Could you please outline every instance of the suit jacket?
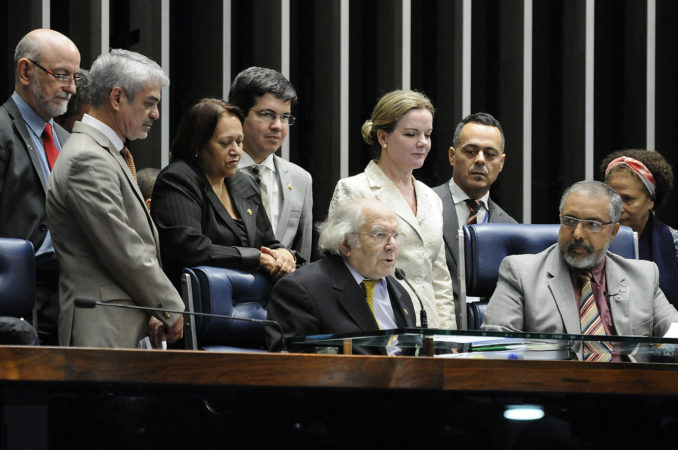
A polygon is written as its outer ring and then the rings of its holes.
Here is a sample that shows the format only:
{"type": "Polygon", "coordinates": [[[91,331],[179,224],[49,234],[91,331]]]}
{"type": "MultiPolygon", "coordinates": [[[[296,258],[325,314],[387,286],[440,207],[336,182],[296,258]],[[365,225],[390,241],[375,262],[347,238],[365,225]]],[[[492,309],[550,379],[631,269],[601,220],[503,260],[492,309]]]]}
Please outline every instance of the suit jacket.
{"type": "Polygon", "coordinates": [[[220,201],[201,170],[182,161],[175,161],[161,171],[155,183],[152,198],[152,216],[158,229],[163,266],[170,279],[178,285],[182,268],[203,265],[249,270],[258,268],[261,245],[279,249],[281,245],[275,238],[268,218],[264,211],[260,196],[253,180],[244,173],[238,172],[232,177],[225,180],[235,208],[244,224],[249,242],[248,246],[242,246],[240,235],[241,230],[220,201]]]}
{"type": "MultiPolygon", "coordinates": [[[[537,255],[514,255],[506,257],[501,265],[497,287],[487,307],[482,328],[493,331],[521,331],[532,332],[581,334],[578,308],[568,268],[559,251],[556,243],[537,255]]],[[[659,287],[657,266],[652,262],[626,259],[608,252],[605,265],[606,287],[609,297],[610,311],[616,332],[620,335],[663,336],[672,322],[678,322],[678,313],[668,301],[659,287]]]]}
{"type": "MultiPolygon", "coordinates": [[[[85,297],[100,301],[183,310],[183,301],[162,270],[159,260],[158,235],[137,185],[121,155],[105,135],[87,124],[77,122],[71,135],[52,171],[47,196],[47,214],[60,267],[60,299],[59,338],[60,345],[108,347],[136,347],[137,342],[147,334],[148,315],[142,311],[100,306],[94,309],[75,309],[74,302],[75,297],[85,297]]],[[[163,313],[157,317],[168,325],[173,325],[179,315],[163,313]]]]}
{"type": "MultiPolygon", "coordinates": [[[[362,290],[340,256],[332,255],[304,266],[279,280],[273,288],[268,306],[268,319],[279,322],[284,331],[286,338],[297,336],[326,333],[332,334],[371,331],[380,329],[366,301],[362,290]]],[[[386,277],[389,295],[398,327],[415,327],[415,319],[412,302],[408,294],[392,276],[386,277]]],[[[267,337],[269,349],[277,348],[279,331],[271,327],[267,327],[267,337]]],[[[376,352],[366,348],[359,348],[356,352],[384,354],[383,348],[376,352]]]]}
{"type": "MultiPolygon", "coordinates": [[[[24,239],[31,241],[36,251],[40,247],[48,231],[45,210],[45,199],[48,180],[44,179],[43,173],[26,124],[11,96],[0,108],[0,236],[24,239]]],[[[70,134],[56,123],[54,125],[59,142],[63,145],[70,134]]]]}
{"type": "Polygon", "coordinates": [[[274,162],[276,166],[276,174],[278,178],[282,201],[276,229],[276,237],[284,247],[295,251],[307,262],[311,260],[312,233],[312,211],[313,207],[312,178],[310,174],[299,166],[274,155],[274,162]]]}
{"type": "MultiPolygon", "coordinates": [[[[417,203],[417,215],[415,215],[395,185],[383,172],[375,162],[371,160],[364,172],[355,176],[339,180],[335,188],[330,207],[330,211],[337,202],[358,198],[376,198],[390,206],[398,218],[400,232],[406,234],[401,242],[397,266],[405,271],[408,279],[414,286],[426,309],[429,328],[456,328],[451,279],[446,265],[443,241],[442,202],[431,189],[421,182],[414,180],[417,203]]],[[[403,281],[403,286],[414,299],[415,295],[403,281]]],[[[415,307],[419,319],[420,304],[417,300],[415,307]]]]}
{"type": "MultiPolygon", "coordinates": [[[[455,204],[449,186],[449,182],[433,188],[434,192],[441,198],[443,211],[443,233],[447,265],[452,281],[455,304],[457,323],[461,324],[461,309],[459,305],[460,279],[458,270],[459,248],[458,234],[459,224],[455,204]]],[[[488,222],[493,223],[518,223],[490,198],[489,201],[488,222]]]]}

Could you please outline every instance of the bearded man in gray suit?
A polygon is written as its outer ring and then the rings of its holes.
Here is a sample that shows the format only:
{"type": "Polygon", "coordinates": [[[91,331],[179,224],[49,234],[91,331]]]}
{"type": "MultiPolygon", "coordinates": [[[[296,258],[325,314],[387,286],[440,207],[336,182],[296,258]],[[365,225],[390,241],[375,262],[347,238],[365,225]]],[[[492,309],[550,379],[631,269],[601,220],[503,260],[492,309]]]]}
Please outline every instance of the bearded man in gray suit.
{"type": "Polygon", "coordinates": [[[620,226],[621,198],[612,188],[598,181],[583,181],[574,184],[564,193],[560,203],[560,227],[558,243],[535,255],[512,255],[505,258],[500,266],[498,283],[486,310],[482,328],[491,331],[652,336],[663,336],[673,322],[678,322],[678,313],[665,297],[658,284],[658,267],[651,261],[625,259],[607,251],[620,226]],[[588,323],[597,325],[597,332],[586,331],[588,323]]]}
{"type": "Polygon", "coordinates": [[[295,258],[300,256],[306,262],[310,261],[312,236],[312,211],[313,203],[311,174],[298,166],[274,154],[283,144],[289,128],[295,121],[290,108],[296,103],[297,97],[294,87],[281,73],[271,69],[259,67],[251,67],[239,73],[234,80],[230,89],[228,101],[241,109],[244,113],[243,129],[244,135],[243,152],[238,168],[253,177],[260,189],[263,203],[270,220],[276,238],[284,247],[293,251],[295,258]]]}
{"type": "Polygon", "coordinates": [[[117,308],[78,309],[74,307],[74,298],[83,297],[104,302],[183,310],[183,301],[160,267],[158,235],[135,179],[135,170],[131,154],[124,140],[144,139],[159,116],[158,107],[162,87],[169,85],[169,80],[159,65],[142,55],[124,50],[113,50],[110,54],[100,55],[91,67],[90,76],[91,111],[76,124],[53,170],[49,184],[46,209],[60,266],[60,298],[59,345],[106,347],[133,347],[148,334],[155,347],[160,347],[163,340],[174,342],[183,335],[183,319],[181,315],[165,313],[150,316],[140,310],[117,308]]]}
{"type": "Polygon", "coordinates": [[[499,121],[487,113],[480,112],[466,116],[456,127],[452,145],[449,150],[449,161],[453,169],[453,176],[448,182],[432,189],[442,198],[443,210],[443,235],[445,243],[447,265],[452,279],[458,328],[466,328],[466,324],[462,324],[461,317],[462,312],[459,303],[459,284],[458,261],[459,255],[457,234],[459,229],[466,224],[491,222],[496,223],[517,223],[514,219],[490,199],[489,192],[491,186],[496,180],[503,167],[506,156],[504,151],[505,141],[502,127],[499,121]]]}

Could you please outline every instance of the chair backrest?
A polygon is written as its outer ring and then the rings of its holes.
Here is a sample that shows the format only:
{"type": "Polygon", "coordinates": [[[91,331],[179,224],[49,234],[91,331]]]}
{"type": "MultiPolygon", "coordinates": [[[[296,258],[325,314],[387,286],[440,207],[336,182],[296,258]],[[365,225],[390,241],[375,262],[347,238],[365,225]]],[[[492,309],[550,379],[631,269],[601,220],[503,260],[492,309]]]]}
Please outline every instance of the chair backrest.
{"type": "MultiPolygon", "coordinates": [[[[272,285],[269,277],[264,272],[249,272],[233,269],[204,266],[184,269],[182,280],[182,292],[184,301],[189,311],[223,315],[242,318],[266,319],[266,306],[272,285]]],[[[186,318],[188,332],[184,332],[187,348],[221,349],[234,348],[263,348],[265,344],[265,334],[263,325],[259,323],[215,318],[190,316],[186,318]]]]}
{"type": "MultiPolygon", "coordinates": [[[[558,241],[559,224],[519,224],[487,223],[462,227],[460,239],[460,305],[462,305],[462,315],[466,312],[466,297],[471,296],[489,299],[494,291],[498,278],[499,265],[506,256],[517,254],[537,254],[558,241]]],[[[638,254],[637,235],[630,227],[622,226],[610,247],[610,251],[626,258],[636,259],[638,254]]],[[[468,323],[469,328],[477,328],[481,324],[485,305],[473,305],[474,311],[467,316],[474,319],[474,323],[468,323]]]]}
{"type": "Polygon", "coordinates": [[[7,316],[26,319],[28,323],[32,323],[32,313],[35,301],[36,284],[35,277],[35,258],[33,246],[30,241],[12,238],[0,238],[0,316],[7,316]]]}

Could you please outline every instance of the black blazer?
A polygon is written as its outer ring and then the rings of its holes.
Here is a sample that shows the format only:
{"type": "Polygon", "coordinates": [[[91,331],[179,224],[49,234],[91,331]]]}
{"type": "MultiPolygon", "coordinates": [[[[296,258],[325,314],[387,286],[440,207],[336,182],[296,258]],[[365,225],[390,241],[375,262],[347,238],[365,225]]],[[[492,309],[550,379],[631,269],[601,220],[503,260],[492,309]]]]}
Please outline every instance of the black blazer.
{"type": "Polygon", "coordinates": [[[238,227],[212,189],[200,168],[176,160],[161,171],[156,181],[152,195],[151,214],[159,233],[161,256],[164,269],[171,281],[178,285],[182,268],[203,265],[250,270],[259,268],[260,246],[280,249],[281,245],[275,238],[268,218],[263,207],[258,189],[250,177],[239,172],[226,181],[234,206],[244,223],[249,241],[249,246],[242,246],[238,227]]]}
{"type": "MultiPolygon", "coordinates": [[[[335,334],[379,330],[378,325],[364,298],[364,294],[340,256],[329,256],[318,261],[311,263],[280,279],[273,288],[267,309],[269,319],[281,323],[286,338],[305,335],[330,333],[335,334]]],[[[397,327],[416,327],[415,313],[410,297],[397,280],[389,275],[386,279],[397,327]]],[[[267,342],[269,349],[274,350],[279,347],[279,331],[271,327],[267,327],[267,342]]],[[[384,349],[354,348],[355,353],[369,353],[384,354],[384,349]]]]}
{"type": "MultiPolygon", "coordinates": [[[[22,117],[16,104],[11,97],[0,107],[0,236],[30,240],[37,251],[45,238],[48,228],[46,221],[45,206],[47,183],[43,176],[38,157],[25,122],[22,117]]],[[[58,139],[62,146],[70,134],[56,123],[54,125],[58,139]]]]}

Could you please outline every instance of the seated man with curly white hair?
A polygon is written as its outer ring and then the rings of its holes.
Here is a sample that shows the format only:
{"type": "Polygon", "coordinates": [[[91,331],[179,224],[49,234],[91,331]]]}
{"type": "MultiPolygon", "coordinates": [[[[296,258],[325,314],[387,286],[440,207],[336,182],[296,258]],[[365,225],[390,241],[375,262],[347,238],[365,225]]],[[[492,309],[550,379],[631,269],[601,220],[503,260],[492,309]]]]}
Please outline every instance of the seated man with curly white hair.
{"type": "MultiPolygon", "coordinates": [[[[391,275],[395,268],[399,247],[398,221],[394,213],[383,202],[373,199],[358,199],[345,202],[332,209],[326,221],[319,225],[319,249],[326,257],[305,266],[279,280],[273,289],[268,307],[268,319],[280,322],[286,337],[327,333],[335,334],[339,333],[362,332],[415,326],[415,313],[409,295],[391,275]]],[[[268,345],[271,350],[279,349],[280,333],[276,329],[268,327],[268,345]]],[[[385,354],[384,348],[355,348],[356,353],[385,354]]]]}

